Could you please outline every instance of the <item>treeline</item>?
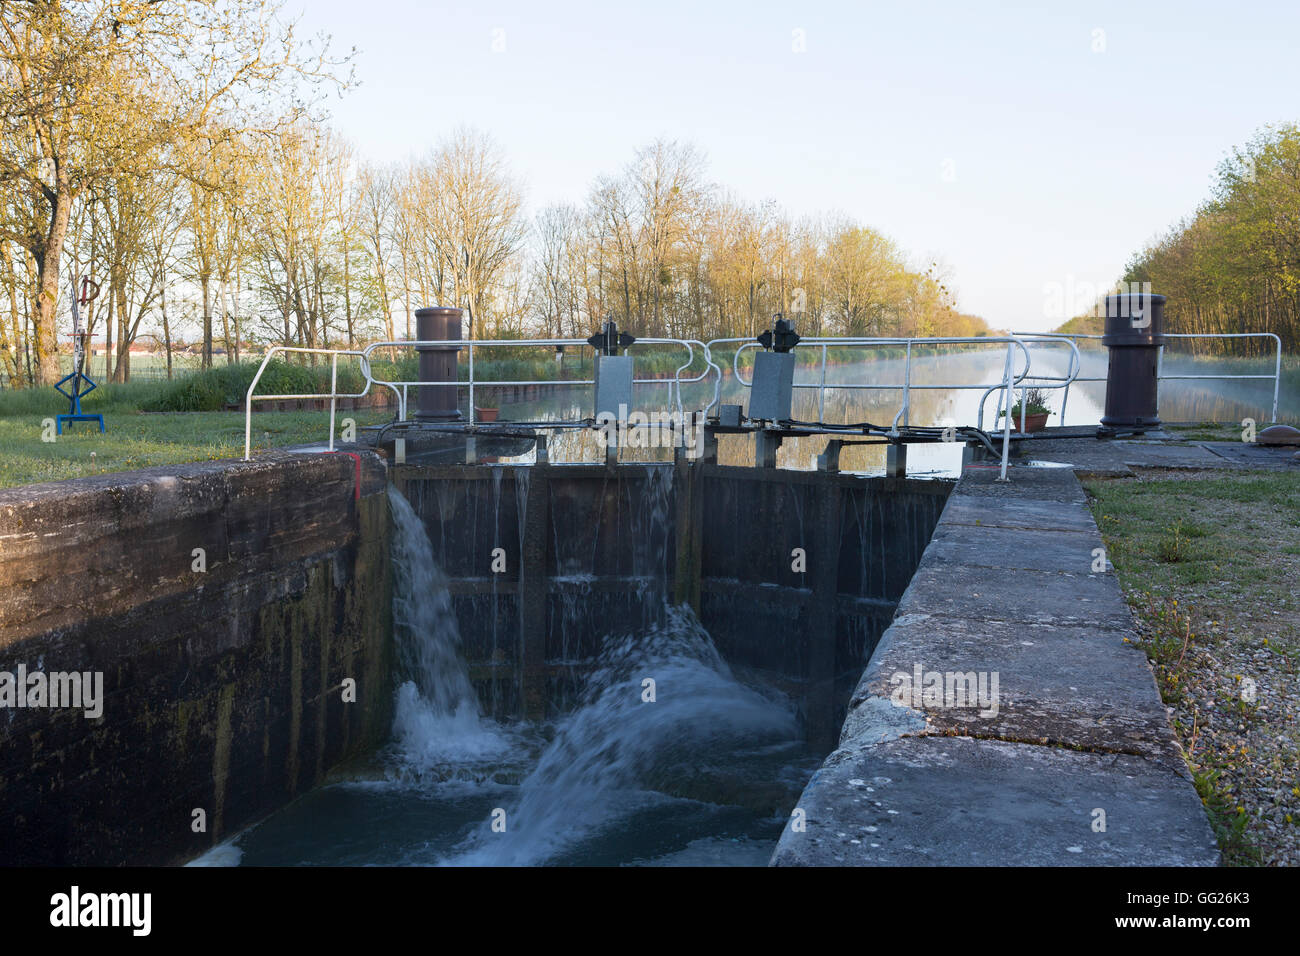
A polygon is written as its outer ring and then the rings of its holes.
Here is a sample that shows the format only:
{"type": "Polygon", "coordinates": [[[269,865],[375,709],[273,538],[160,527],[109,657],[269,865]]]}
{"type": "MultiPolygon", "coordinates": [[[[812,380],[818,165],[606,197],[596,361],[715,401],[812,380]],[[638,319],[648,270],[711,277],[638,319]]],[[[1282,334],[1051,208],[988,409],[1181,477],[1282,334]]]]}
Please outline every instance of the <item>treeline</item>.
{"type": "Polygon", "coordinates": [[[841,216],[792,220],[773,202],[749,203],[706,181],[703,158],[692,146],[661,140],[641,148],[619,174],[598,178],[583,206],[565,205],[544,209],[533,222],[528,304],[538,330],[553,335],[583,335],[608,313],[643,335],[700,338],[752,336],[769,326],[775,312],[795,319],[803,335],[975,335],[988,330],[983,320],[959,313],[937,265],[921,270],[910,267],[901,249],[881,234],[841,216]]]}
{"type": "MultiPolygon", "coordinates": [[[[1126,268],[1125,282],[1150,282],[1153,291],[1167,295],[1166,331],[1186,333],[1276,332],[1286,352],[1300,352],[1300,127],[1289,124],[1263,131],[1219,166],[1213,196],[1190,217],[1132,259],[1126,268]]],[[[1272,351],[1273,344],[1263,339],[1248,343],[1212,339],[1191,341],[1193,350],[1209,354],[1246,354],[1272,351]]]]}
{"type": "Polygon", "coordinates": [[[347,85],[346,60],[330,56],[327,38],[300,39],[283,15],[281,0],[82,0],[0,4],[0,345],[0,372],[11,385],[54,382],[60,375],[60,347],[72,330],[67,316],[76,276],[94,274],[104,290],[84,316],[92,332],[103,331],[115,346],[106,371],[119,381],[129,376],[130,346],[148,318],[169,340],[176,314],[173,290],[178,279],[197,283],[203,299],[205,359],[212,361],[212,302],[218,286],[237,294],[247,258],[240,237],[268,224],[249,220],[242,202],[247,189],[275,190],[258,163],[274,159],[283,174],[325,91],[347,85]]]}
{"type": "Polygon", "coordinates": [[[102,294],[82,310],[83,326],[109,343],[101,374],[116,382],[130,379],[132,342],[156,336],[170,360],[179,338],[199,337],[203,364],[236,363],[253,343],[327,347],[414,337],[414,310],[429,303],[463,307],[471,337],[587,336],[607,314],[638,335],[699,338],[756,335],[778,311],[796,319],[802,334],[887,335],[976,335],[988,330],[981,319],[959,313],[937,265],[915,269],[891,240],[842,216],[793,221],[772,202],[748,203],[707,180],[704,159],[693,147],[661,139],[637,151],[624,169],[596,180],[583,202],[527,214],[522,190],[493,141],[475,130],[460,129],[421,159],[385,169],[366,162],[326,125],[318,108],[322,92],[348,85],[347,60],[329,57],[327,43],[300,44],[276,0],[37,3],[0,4],[0,124],[0,376],[13,387],[55,381],[67,340],[73,277],[93,275],[102,294]]]}

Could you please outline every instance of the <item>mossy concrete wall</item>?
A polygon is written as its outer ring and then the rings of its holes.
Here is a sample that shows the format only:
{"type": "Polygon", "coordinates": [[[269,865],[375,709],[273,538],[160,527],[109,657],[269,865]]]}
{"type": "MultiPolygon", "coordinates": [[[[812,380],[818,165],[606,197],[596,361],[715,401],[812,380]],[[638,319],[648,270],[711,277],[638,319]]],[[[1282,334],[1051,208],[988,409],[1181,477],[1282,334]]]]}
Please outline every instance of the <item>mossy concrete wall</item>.
{"type": "Polygon", "coordinates": [[[334,766],[385,741],[391,724],[391,585],[388,511],[383,466],[374,458],[340,455],[277,455],[247,463],[226,461],[167,467],[0,491],[0,672],[97,672],[103,675],[103,714],[93,719],[74,709],[0,707],[0,864],[132,864],[177,862],[195,856],[322,781],[334,766]]]}

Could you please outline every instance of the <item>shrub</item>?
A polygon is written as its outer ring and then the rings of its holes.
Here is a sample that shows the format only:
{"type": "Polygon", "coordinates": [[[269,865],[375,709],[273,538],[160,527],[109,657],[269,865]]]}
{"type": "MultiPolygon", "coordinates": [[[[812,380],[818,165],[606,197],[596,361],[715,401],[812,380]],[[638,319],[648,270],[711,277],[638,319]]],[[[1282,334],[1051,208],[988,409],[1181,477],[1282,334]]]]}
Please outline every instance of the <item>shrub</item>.
{"type": "MultiPolygon", "coordinates": [[[[248,362],[229,365],[219,365],[190,374],[174,381],[151,400],[142,403],[142,410],[172,412],[217,411],[242,402],[260,364],[248,362]]],[[[330,379],[329,366],[308,367],[275,359],[268,363],[258,383],[257,394],[328,394],[330,379]]],[[[339,391],[359,392],[365,381],[355,365],[340,365],[338,379],[339,391]]]]}

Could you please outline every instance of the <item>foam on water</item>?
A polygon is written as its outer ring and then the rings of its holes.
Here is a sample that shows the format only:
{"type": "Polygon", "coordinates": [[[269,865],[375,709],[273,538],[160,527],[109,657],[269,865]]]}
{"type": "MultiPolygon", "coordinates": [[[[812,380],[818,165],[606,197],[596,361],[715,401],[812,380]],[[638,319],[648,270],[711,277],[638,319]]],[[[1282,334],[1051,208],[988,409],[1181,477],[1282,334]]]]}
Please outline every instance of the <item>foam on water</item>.
{"type": "Polygon", "coordinates": [[[217,845],[199,857],[185,864],[188,867],[238,867],[244,852],[231,841],[217,845]]]}
{"type": "Polygon", "coordinates": [[[506,811],[504,833],[485,824],[448,863],[463,865],[524,865],[544,862],[581,840],[662,798],[652,791],[681,785],[682,775],[699,774],[740,750],[798,740],[797,720],[787,703],[765,696],[736,680],[689,608],[668,607],[661,622],[644,633],[606,641],[597,669],[589,675],[579,708],[560,723],[558,732],[520,788],[517,800],[506,811]]]}

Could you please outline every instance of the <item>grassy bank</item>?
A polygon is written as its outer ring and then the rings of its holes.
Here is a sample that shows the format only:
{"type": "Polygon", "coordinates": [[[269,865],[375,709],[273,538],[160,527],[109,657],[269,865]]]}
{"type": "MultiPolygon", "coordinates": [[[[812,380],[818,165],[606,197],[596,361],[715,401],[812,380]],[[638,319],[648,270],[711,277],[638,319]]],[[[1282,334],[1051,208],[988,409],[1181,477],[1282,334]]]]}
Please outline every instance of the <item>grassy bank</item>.
{"type": "MultiPolygon", "coordinates": [[[[181,380],[100,386],[83,401],[83,412],[104,414],[107,432],[101,435],[93,422],[67,425],[63,434],[48,442],[54,416],[67,411],[68,402],[50,388],[0,392],[0,487],[54,480],[168,464],[243,456],[244,414],[214,410],[154,412],[150,410],[185,404],[186,397],[211,401],[213,395],[224,396],[221,386],[236,375],[220,369],[181,380]]],[[[255,449],[322,441],[328,439],[328,412],[307,411],[254,414],[252,439],[255,449]]],[[[338,413],[339,428],[344,418],[352,418],[358,426],[390,420],[392,410],[368,409],[338,413]]]]}
{"type": "Polygon", "coordinates": [[[1176,732],[1229,864],[1295,865],[1300,862],[1300,689],[1297,685],[1300,650],[1296,584],[1300,579],[1300,474],[1224,473],[1171,478],[1161,475],[1086,483],[1097,523],[1137,621],[1141,645],[1152,662],[1163,699],[1171,709],[1176,732]]]}
{"type": "MultiPolygon", "coordinates": [[[[244,415],[230,412],[148,413],[133,411],[106,413],[107,434],[101,435],[93,424],[76,423],[54,442],[42,441],[42,420],[27,416],[0,416],[0,487],[56,480],[184,462],[243,457],[244,415]]],[[[252,437],[254,450],[327,440],[328,436],[328,412],[265,413],[254,416],[252,437]]],[[[339,413],[339,424],[346,417],[354,419],[358,427],[390,420],[391,412],[380,409],[339,413]]]]}

